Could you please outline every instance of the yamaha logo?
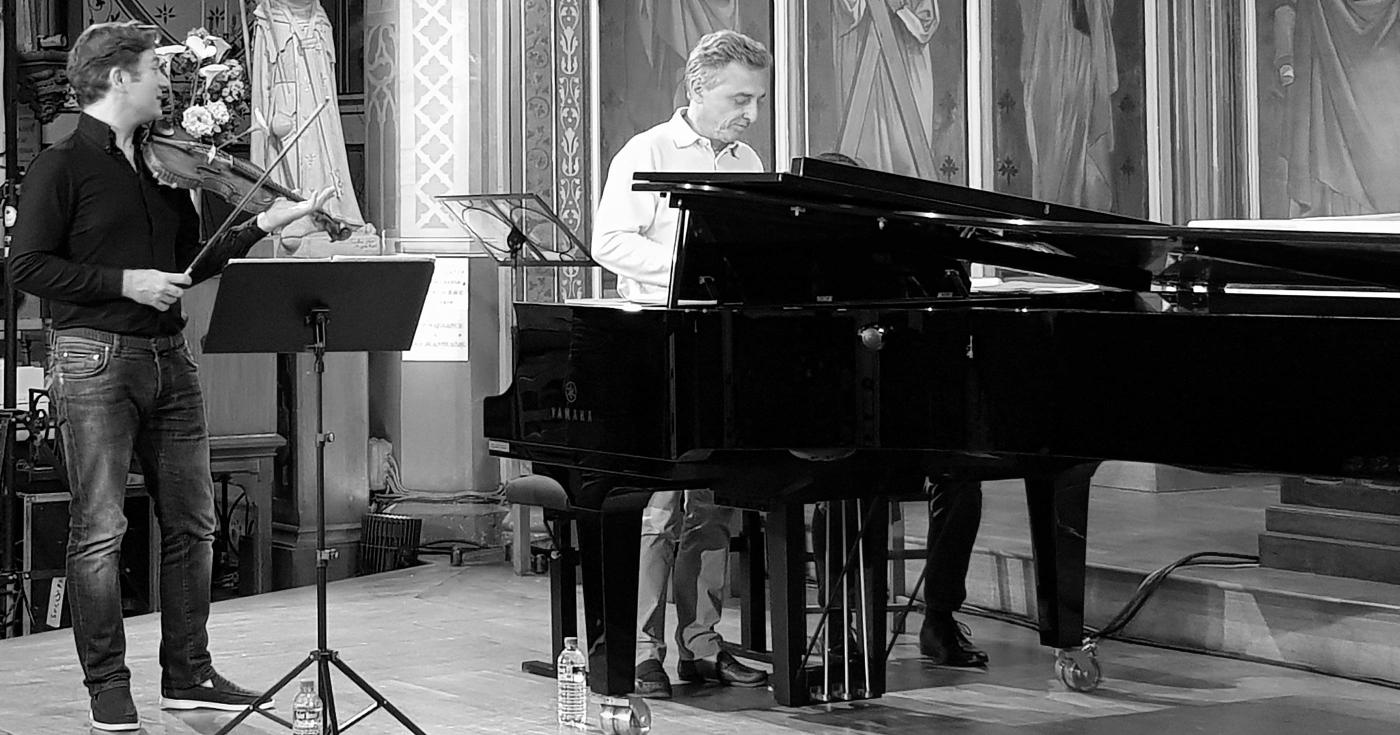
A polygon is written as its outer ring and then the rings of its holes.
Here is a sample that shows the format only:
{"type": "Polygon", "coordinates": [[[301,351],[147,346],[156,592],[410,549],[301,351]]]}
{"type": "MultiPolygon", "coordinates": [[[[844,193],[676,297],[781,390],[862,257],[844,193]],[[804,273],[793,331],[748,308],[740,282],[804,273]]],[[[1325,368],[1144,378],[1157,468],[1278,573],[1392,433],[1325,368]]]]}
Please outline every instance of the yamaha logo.
{"type": "Polygon", "coordinates": [[[564,384],[564,395],[567,403],[572,404],[577,400],[578,394],[576,383],[569,381],[564,384]]]}

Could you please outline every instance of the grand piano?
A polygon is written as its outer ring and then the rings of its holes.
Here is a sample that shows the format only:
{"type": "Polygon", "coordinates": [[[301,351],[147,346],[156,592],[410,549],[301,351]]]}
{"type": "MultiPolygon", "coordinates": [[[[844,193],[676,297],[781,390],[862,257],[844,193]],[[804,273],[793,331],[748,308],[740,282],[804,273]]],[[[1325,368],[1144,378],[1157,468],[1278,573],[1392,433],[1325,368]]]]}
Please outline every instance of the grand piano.
{"type": "Polygon", "coordinates": [[[1072,687],[1090,690],[1098,681],[1098,664],[1082,649],[1089,478],[1105,459],[1157,463],[1213,471],[1397,480],[1400,469],[1400,235],[1166,225],[807,159],[795,159],[789,172],[765,174],[640,174],[633,188],[661,193],[681,212],[668,304],[651,306],[611,303],[516,304],[515,367],[511,388],[485,403],[485,431],[492,454],[531,461],[577,525],[592,689],[619,698],[632,690],[640,516],[646,500],[656,490],[709,486],[722,503],[765,512],[775,698],[782,704],[879,696],[884,691],[885,608],[855,611],[841,594],[821,602],[827,628],[859,628],[855,648],[807,639],[803,504],[837,500],[858,525],[839,570],[870,599],[884,600],[887,501],[916,489],[922,479],[1025,479],[1041,642],[1059,651],[1059,676],[1072,687]],[[968,288],[969,261],[1048,276],[1077,287],[986,292],[968,288]]]}

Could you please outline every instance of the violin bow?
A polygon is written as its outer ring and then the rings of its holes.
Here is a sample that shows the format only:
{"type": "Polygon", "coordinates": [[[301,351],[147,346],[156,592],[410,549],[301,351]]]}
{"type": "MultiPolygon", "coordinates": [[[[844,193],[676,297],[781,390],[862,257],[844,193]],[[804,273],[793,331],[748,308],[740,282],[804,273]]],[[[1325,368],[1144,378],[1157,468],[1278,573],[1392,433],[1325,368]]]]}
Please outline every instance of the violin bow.
{"type": "MultiPolygon", "coordinates": [[[[265,168],[259,177],[233,208],[233,209],[213,235],[206,239],[206,243],[217,241],[230,227],[234,217],[239,213],[270,175],[274,167],[282,161],[297,141],[316,119],[329,103],[330,98],[326,97],[300,127],[282,147],[279,153],[265,168]]],[[[186,276],[191,272],[194,262],[186,271],[186,276]]]]}

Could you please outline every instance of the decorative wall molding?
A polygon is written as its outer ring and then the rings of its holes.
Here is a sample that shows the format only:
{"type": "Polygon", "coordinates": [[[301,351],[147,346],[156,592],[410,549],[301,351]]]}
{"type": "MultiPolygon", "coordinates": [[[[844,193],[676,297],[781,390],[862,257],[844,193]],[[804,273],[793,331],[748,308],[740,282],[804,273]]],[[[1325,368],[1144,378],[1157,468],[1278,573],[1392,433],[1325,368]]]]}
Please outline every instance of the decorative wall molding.
{"type": "Polygon", "coordinates": [[[434,195],[454,192],[456,182],[454,168],[463,152],[455,135],[464,106],[470,101],[459,92],[466,86],[462,77],[467,67],[466,58],[455,58],[463,30],[454,20],[454,9],[462,6],[449,0],[415,0],[401,5],[408,14],[408,29],[401,53],[409,54],[400,67],[401,79],[410,89],[403,111],[409,137],[398,150],[411,152],[401,164],[407,167],[407,176],[400,181],[401,211],[412,224],[413,234],[422,234],[432,230],[443,230],[452,226],[433,199],[434,195]]]}
{"type": "MultiPolygon", "coordinates": [[[[524,0],[521,30],[521,88],[519,101],[524,105],[520,135],[524,190],[538,194],[586,244],[590,238],[592,214],[590,174],[596,141],[591,140],[587,91],[591,40],[588,36],[591,5],[583,0],[524,0]]],[[[525,282],[525,299],[548,301],[590,295],[590,269],[577,267],[531,270],[525,282]]]]}
{"type": "Polygon", "coordinates": [[[366,7],[365,30],[365,59],[366,89],[364,99],[366,134],[366,216],[378,225],[386,237],[397,236],[401,222],[395,196],[398,190],[398,157],[400,97],[400,38],[398,21],[392,0],[371,0],[366,7]]]}

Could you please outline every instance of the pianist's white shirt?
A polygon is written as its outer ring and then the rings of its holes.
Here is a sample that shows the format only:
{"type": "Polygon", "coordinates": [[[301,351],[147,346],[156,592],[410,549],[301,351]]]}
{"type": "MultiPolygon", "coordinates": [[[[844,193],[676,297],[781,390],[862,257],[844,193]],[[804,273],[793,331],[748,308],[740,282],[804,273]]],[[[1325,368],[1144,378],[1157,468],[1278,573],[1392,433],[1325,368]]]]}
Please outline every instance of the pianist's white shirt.
{"type": "Polygon", "coordinates": [[[658,193],[632,191],[633,175],[638,172],[762,172],[762,163],[754,149],[741,142],[734,142],[716,152],[708,140],[694,131],[684,117],[682,107],[667,121],[638,134],[628,141],[612,160],[594,222],[591,255],[598,264],[618,274],[618,292],[625,299],[642,303],[665,303],[672,267],[678,212],[658,193]]]}

